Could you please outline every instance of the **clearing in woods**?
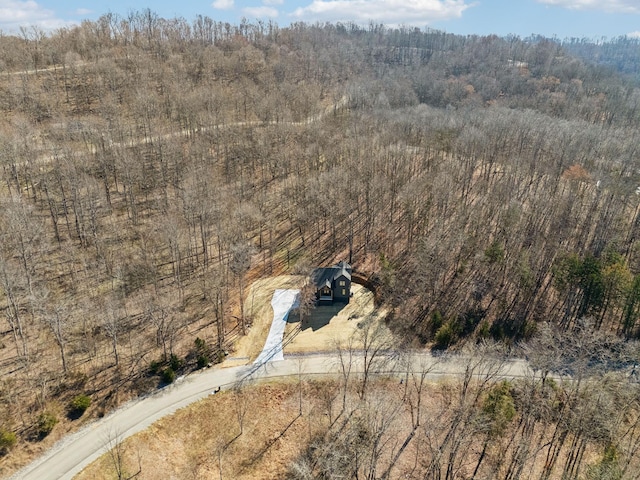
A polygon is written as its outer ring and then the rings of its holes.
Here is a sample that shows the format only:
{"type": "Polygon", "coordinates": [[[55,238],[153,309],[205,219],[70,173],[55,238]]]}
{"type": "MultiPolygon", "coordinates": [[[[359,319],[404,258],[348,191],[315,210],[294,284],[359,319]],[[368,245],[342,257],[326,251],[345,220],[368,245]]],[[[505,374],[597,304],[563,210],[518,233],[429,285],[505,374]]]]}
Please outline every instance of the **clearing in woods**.
{"type": "MultiPolygon", "coordinates": [[[[352,297],[348,305],[318,306],[311,311],[296,335],[295,331],[299,326],[299,317],[296,309],[290,313],[284,336],[287,340],[284,347],[284,354],[335,350],[336,342],[344,342],[355,332],[362,321],[372,319],[377,322],[385,319],[386,311],[375,308],[373,292],[358,284],[352,284],[352,297]]],[[[300,275],[286,275],[260,279],[252,284],[245,300],[245,312],[252,325],[247,335],[238,341],[235,351],[225,365],[245,364],[256,359],[262,350],[270,328],[273,317],[271,302],[275,289],[301,289],[306,279],[300,275]]]]}
{"type": "MultiPolygon", "coordinates": [[[[326,306],[317,306],[311,310],[309,315],[302,323],[300,330],[284,348],[284,353],[307,353],[315,351],[329,351],[336,350],[337,345],[345,343],[356,331],[363,321],[382,322],[386,316],[386,310],[376,308],[374,304],[374,293],[361,285],[352,283],[351,287],[352,297],[347,305],[337,304],[326,306]]],[[[285,331],[285,339],[299,324],[298,310],[293,310],[289,316],[289,322],[285,331]]],[[[354,338],[353,347],[358,349],[362,346],[357,342],[357,334],[354,338]]]]}

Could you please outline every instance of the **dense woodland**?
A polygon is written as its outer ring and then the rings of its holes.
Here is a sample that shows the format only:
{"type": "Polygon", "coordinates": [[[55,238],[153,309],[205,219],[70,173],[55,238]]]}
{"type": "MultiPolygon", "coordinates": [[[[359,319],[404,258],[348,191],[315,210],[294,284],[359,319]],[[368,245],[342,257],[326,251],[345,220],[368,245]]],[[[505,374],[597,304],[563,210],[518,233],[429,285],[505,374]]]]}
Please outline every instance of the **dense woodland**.
{"type": "Polygon", "coordinates": [[[591,41],[584,39],[571,38],[562,42],[562,46],[571,53],[592,63],[604,66],[613,71],[621,72],[638,80],[640,77],[640,38],[631,38],[625,36],[597,42],[591,41]]]}
{"type": "Polygon", "coordinates": [[[533,339],[544,323],[567,333],[579,328],[630,340],[640,336],[640,137],[640,90],[634,65],[592,63],[596,49],[616,59],[629,48],[638,54],[638,43],[617,41],[604,45],[549,40],[450,35],[439,31],[342,24],[278,26],[270,21],[230,25],[200,16],[193,21],[159,18],[149,10],[122,17],[112,14],[49,34],[32,28],[0,39],[0,236],[0,309],[4,312],[0,340],[0,425],[4,436],[15,431],[18,442],[36,441],[47,433],[51,412],[82,392],[101,400],[96,414],[156,385],[159,366],[171,363],[176,371],[218,358],[251,323],[239,306],[250,280],[344,259],[375,285],[379,299],[392,309],[389,324],[405,342],[454,349],[465,343],[491,338],[511,346],[533,339]]]}

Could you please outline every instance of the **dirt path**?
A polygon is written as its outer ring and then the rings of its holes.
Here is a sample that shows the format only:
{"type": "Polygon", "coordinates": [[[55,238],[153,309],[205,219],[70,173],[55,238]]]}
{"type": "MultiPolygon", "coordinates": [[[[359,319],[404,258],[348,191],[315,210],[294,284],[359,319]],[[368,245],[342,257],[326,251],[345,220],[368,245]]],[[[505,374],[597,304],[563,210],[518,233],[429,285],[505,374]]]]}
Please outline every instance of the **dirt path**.
{"type": "MultiPolygon", "coordinates": [[[[203,127],[192,129],[183,129],[176,131],[134,139],[127,140],[123,142],[117,142],[107,139],[100,145],[88,145],[88,152],[94,155],[105,148],[109,149],[118,148],[130,148],[141,145],[147,145],[175,138],[188,138],[195,134],[202,134],[211,131],[234,128],[248,128],[253,127],[257,128],[278,125],[303,126],[317,122],[334,111],[345,107],[348,103],[348,97],[345,95],[334,104],[328,106],[318,114],[310,116],[302,121],[263,121],[259,120],[247,121],[241,121],[217,124],[210,127],[203,127]]],[[[54,161],[58,156],[54,153],[43,153],[36,157],[35,164],[45,165],[54,161]]],[[[85,150],[72,152],[76,156],[86,154],[85,150]]],[[[39,71],[54,70],[53,66],[39,71]]],[[[16,73],[25,73],[23,72],[13,72],[16,73]]]]}

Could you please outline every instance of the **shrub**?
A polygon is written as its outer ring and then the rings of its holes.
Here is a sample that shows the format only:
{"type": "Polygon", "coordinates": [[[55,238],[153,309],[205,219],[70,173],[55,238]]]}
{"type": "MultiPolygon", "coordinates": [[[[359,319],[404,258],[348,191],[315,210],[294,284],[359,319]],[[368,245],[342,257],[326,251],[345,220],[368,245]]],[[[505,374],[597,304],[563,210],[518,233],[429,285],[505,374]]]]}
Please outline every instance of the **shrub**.
{"type": "Polygon", "coordinates": [[[57,417],[53,413],[47,412],[43,412],[38,416],[37,423],[37,432],[40,438],[46,437],[53,429],[58,422],[57,417]]]}
{"type": "Polygon", "coordinates": [[[91,403],[91,398],[84,394],[80,394],[75,397],[71,402],[70,407],[73,413],[81,415],[87,410],[91,403]]]}
{"type": "Polygon", "coordinates": [[[206,350],[207,348],[206,341],[202,339],[199,337],[197,337],[194,342],[196,350],[199,352],[207,351],[206,350]]]}
{"type": "Polygon", "coordinates": [[[438,310],[437,310],[432,313],[431,318],[430,329],[432,334],[438,331],[442,326],[444,322],[444,320],[441,314],[438,310]]]}
{"type": "Polygon", "coordinates": [[[207,355],[203,354],[197,356],[197,369],[201,369],[207,366],[210,362],[210,361],[207,355]]]}
{"type": "Polygon", "coordinates": [[[495,240],[484,252],[486,260],[491,264],[499,262],[503,260],[505,255],[504,248],[495,240]]]}
{"type": "Polygon", "coordinates": [[[171,369],[175,372],[181,369],[183,365],[183,361],[178,357],[174,354],[172,354],[171,353],[169,362],[170,368],[171,369]]]}
{"type": "Polygon", "coordinates": [[[435,343],[434,347],[437,349],[441,349],[443,350],[449,347],[454,342],[455,338],[455,332],[450,322],[447,322],[438,329],[435,336],[435,343]]]}
{"type": "Polygon", "coordinates": [[[485,339],[489,337],[490,335],[490,326],[489,322],[485,320],[481,323],[479,328],[477,332],[477,335],[478,339],[485,339]]]}
{"type": "Polygon", "coordinates": [[[195,347],[195,352],[197,363],[197,368],[201,369],[207,366],[210,362],[210,356],[211,354],[210,349],[206,343],[206,341],[198,337],[194,341],[195,347]]]}
{"type": "Polygon", "coordinates": [[[0,429],[0,455],[3,455],[13,448],[17,441],[16,433],[4,429],[0,429]]]}
{"type": "Polygon", "coordinates": [[[165,384],[169,384],[173,383],[176,377],[176,374],[174,370],[170,367],[167,368],[162,371],[162,380],[165,384]]]}
{"type": "Polygon", "coordinates": [[[494,340],[499,341],[504,341],[507,336],[505,332],[505,329],[503,325],[497,322],[491,325],[490,329],[490,333],[494,340]]]}
{"type": "Polygon", "coordinates": [[[149,366],[149,371],[151,375],[155,375],[159,373],[160,373],[162,362],[154,360],[153,362],[152,360],[149,366]]]}
{"type": "Polygon", "coordinates": [[[217,354],[216,363],[221,363],[224,361],[226,354],[224,351],[218,351],[217,354]]]}

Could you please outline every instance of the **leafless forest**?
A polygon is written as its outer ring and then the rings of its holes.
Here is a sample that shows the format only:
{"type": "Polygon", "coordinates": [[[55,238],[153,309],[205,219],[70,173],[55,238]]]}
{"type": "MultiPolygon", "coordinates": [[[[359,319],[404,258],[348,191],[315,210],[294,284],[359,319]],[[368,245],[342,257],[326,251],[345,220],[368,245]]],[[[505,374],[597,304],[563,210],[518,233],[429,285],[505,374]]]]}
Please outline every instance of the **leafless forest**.
{"type": "MultiPolygon", "coordinates": [[[[531,344],[531,361],[542,372],[513,382],[502,380],[497,373],[503,363],[483,349],[472,350],[463,378],[434,383],[427,378],[429,374],[438,370],[438,365],[409,367],[403,382],[381,386],[373,382],[365,389],[367,376],[351,379],[347,368],[339,386],[326,385],[317,395],[322,405],[308,416],[322,419],[302,452],[291,465],[286,478],[293,480],[348,478],[381,479],[400,478],[423,479],[541,479],[638,479],[640,437],[638,432],[637,385],[630,388],[626,378],[611,374],[591,364],[591,354],[604,352],[601,337],[583,329],[570,335],[555,335],[545,328],[531,344]],[[559,383],[548,375],[551,367],[571,365],[574,382],[559,383]],[[349,381],[358,385],[357,395],[349,394],[349,381]]],[[[342,355],[343,365],[348,365],[347,357],[342,355]]]]}
{"type": "MultiPolygon", "coordinates": [[[[122,17],[113,14],[47,35],[36,29],[24,29],[21,36],[0,36],[0,310],[0,450],[6,453],[16,444],[36,449],[79,393],[93,397],[92,413],[101,414],[126,399],[155,387],[161,377],[216,360],[251,323],[240,306],[246,286],[253,279],[344,259],[375,285],[379,300],[391,308],[390,327],[407,342],[447,349],[489,338],[510,346],[536,339],[549,326],[559,335],[581,330],[628,345],[640,335],[640,156],[640,90],[636,79],[571,55],[561,44],[541,38],[462,37],[439,32],[343,24],[278,26],[272,23],[223,24],[201,16],[192,21],[160,18],[149,10],[122,17]]],[[[617,458],[617,438],[597,438],[609,467],[617,458]]],[[[560,428],[558,459],[566,442],[577,441],[575,464],[582,462],[580,437],[560,428]]],[[[631,403],[623,420],[637,445],[637,404],[631,403]]],[[[537,436],[537,427],[521,416],[527,435],[537,436]]],[[[580,468],[568,466],[567,479],[578,475],[580,468]]],[[[427,478],[456,478],[440,471],[427,478]]],[[[620,40],[612,48],[632,48],[620,40]]]]}

